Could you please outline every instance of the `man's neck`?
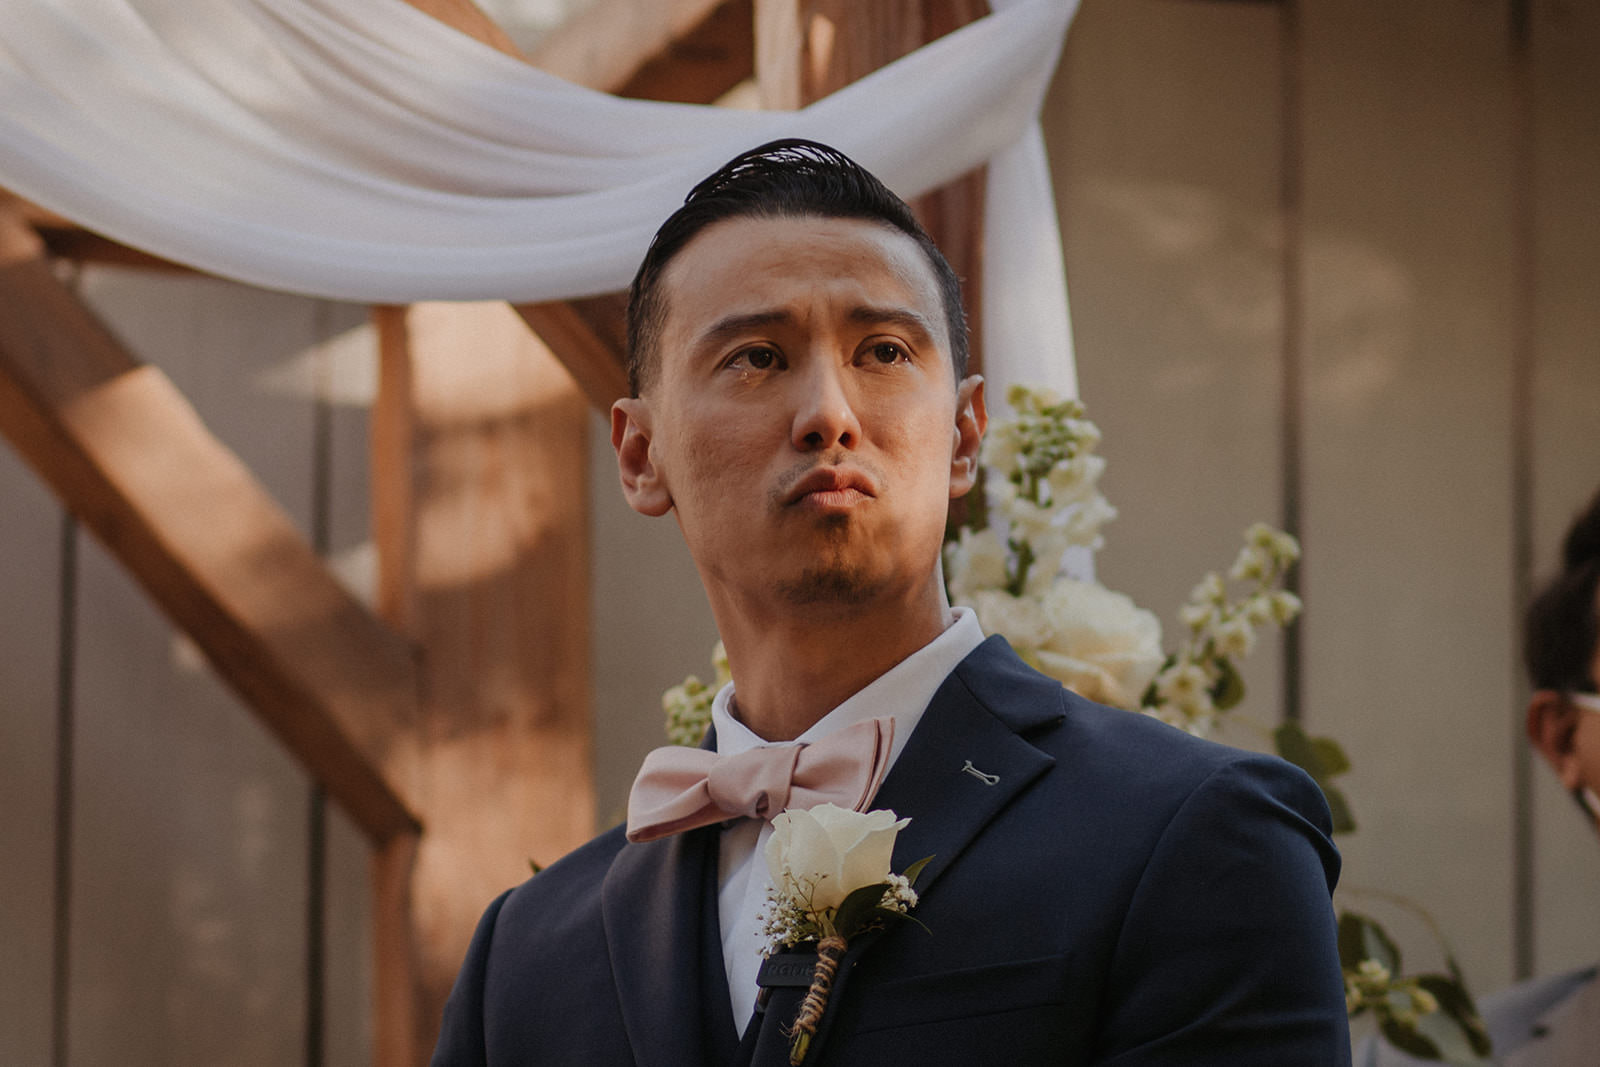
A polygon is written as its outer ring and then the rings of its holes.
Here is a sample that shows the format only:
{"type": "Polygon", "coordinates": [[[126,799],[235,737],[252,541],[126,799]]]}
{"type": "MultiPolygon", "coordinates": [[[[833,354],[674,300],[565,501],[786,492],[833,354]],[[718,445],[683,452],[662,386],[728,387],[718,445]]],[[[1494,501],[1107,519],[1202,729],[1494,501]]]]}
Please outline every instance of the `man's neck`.
{"type": "Polygon", "coordinates": [[[734,626],[718,618],[734,675],[737,717],[756,734],[768,741],[790,740],[800,735],[837,706],[941,634],[950,621],[950,610],[936,586],[904,602],[845,609],[832,618],[798,620],[788,612],[779,620],[740,619],[734,626]]]}

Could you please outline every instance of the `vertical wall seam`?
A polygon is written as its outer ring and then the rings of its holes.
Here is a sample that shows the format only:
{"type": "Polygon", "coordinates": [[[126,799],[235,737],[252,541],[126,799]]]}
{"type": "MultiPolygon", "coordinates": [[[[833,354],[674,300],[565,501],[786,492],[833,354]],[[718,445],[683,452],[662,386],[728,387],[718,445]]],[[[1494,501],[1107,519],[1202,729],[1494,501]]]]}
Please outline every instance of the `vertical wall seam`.
{"type": "Polygon", "coordinates": [[[55,782],[52,929],[51,1060],[54,1067],[65,1067],[68,1062],[68,1025],[69,1019],[74,780],[74,680],[76,655],[77,551],[78,523],[70,513],[62,510],[59,540],[58,628],[57,633],[55,782]]]}
{"type": "MultiPolygon", "coordinates": [[[[1281,92],[1279,200],[1281,220],[1282,323],[1280,421],[1281,524],[1284,530],[1302,540],[1301,490],[1303,425],[1302,421],[1303,249],[1303,163],[1300,139],[1303,89],[1299,0],[1288,0],[1281,4],[1279,49],[1281,92]]],[[[1302,717],[1304,619],[1283,632],[1282,718],[1298,722],[1302,717]]],[[[1287,575],[1284,586],[1298,596],[1302,592],[1299,566],[1287,575]]]]}
{"type": "MultiPolygon", "coordinates": [[[[309,788],[307,836],[306,948],[305,953],[306,1006],[304,1055],[306,1067],[323,1067],[325,1056],[326,1022],[326,916],[328,889],[327,794],[321,783],[313,782],[309,788]]],[[[312,416],[311,542],[315,551],[325,559],[331,550],[332,494],[332,437],[331,372],[326,342],[332,331],[332,304],[318,300],[313,311],[313,342],[316,346],[314,398],[312,416]]]]}
{"type": "MultiPolygon", "coordinates": [[[[1511,88],[1511,204],[1513,257],[1509,369],[1510,429],[1511,571],[1513,619],[1512,678],[1520,680],[1523,676],[1516,638],[1531,595],[1533,544],[1533,382],[1536,353],[1535,320],[1536,224],[1531,4],[1526,0],[1509,0],[1507,25],[1511,88]]],[[[1519,697],[1511,714],[1512,842],[1512,954],[1515,980],[1530,978],[1536,968],[1534,832],[1531,754],[1518,705],[1528,697],[1524,682],[1518,681],[1514,688],[1519,697]]]]}

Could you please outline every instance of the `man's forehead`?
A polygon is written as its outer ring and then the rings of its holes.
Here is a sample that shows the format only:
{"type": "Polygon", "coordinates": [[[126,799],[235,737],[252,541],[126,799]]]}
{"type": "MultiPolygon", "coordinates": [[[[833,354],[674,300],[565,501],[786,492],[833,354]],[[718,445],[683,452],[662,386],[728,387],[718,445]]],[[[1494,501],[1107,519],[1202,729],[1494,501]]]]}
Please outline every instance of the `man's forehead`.
{"type": "Polygon", "coordinates": [[[685,310],[685,298],[700,314],[715,307],[717,320],[729,315],[758,315],[778,310],[773,298],[790,296],[788,285],[797,280],[815,282],[819,271],[843,288],[855,281],[864,286],[850,313],[857,318],[870,318],[874,308],[913,316],[933,325],[932,336],[942,335],[942,305],[937,276],[922,247],[909,235],[879,220],[805,215],[776,217],[738,216],[713,223],[692,238],[665,268],[660,285],[667,322],[672,323],[675,309],[685,310]]]}

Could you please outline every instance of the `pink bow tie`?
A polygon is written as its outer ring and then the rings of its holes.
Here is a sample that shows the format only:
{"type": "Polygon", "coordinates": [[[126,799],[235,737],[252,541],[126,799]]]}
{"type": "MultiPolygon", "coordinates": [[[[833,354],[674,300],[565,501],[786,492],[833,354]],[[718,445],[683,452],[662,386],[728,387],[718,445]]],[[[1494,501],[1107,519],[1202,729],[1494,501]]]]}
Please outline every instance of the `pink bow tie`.
{"type": "Polygon", "coordinates": [[[660,747],[647,755],[629,796],[627,840],[641,843],[736,817],[771,818],[788,808],[809,808],[827,802],[860,811],[871,801],[887,771],[894,730],[893,718],[883,717],[850,726],[810,744],[762,747],[726,757],[704,750],[677,746],[660,747]]]}

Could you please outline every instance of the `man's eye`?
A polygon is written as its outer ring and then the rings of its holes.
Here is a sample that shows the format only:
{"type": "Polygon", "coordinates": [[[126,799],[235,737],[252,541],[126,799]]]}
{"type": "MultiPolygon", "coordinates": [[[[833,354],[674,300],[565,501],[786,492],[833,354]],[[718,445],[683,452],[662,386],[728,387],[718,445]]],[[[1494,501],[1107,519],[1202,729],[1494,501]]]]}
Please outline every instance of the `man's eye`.
{"type": "Polygon", "coordinates": [[[742,351],[735,358],[735,363],[743,362],[745,366],[755,370],[763,370],[770,369],[777,365],[779,361],[778,353],[773,349],[766,347],[757,347],[742,351]]]}
{"type": "Polygon", "coordinates": [[[904,348],[898,344],[890,342],[880,342],[872,346],[870,351],[874,359],[881,364],[891,364],[905,360],[909,358],[904,348]]]}

